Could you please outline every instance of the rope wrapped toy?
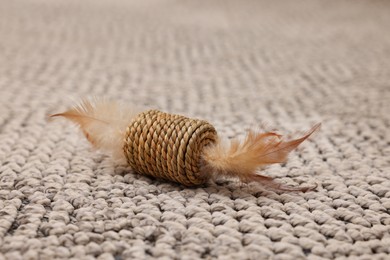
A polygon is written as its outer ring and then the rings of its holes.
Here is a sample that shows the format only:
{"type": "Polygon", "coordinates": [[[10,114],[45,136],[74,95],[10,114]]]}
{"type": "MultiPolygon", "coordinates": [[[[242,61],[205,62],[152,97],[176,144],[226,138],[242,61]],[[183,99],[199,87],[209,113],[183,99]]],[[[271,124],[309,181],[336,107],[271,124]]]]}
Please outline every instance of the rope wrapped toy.
{"type": "Polygon", "coordinates": [[[206,183],[209,179],[222,176],[237,177],[244,183],[253,182],[258,182],[274,189],[286,191],[309,191],[316,187],[296,187],[286,186],[276,182],[270,177],[257,173],[258,170],[269,164],[285,162],[289,153],[319,128],[320,124],[314,126],[300,138],[288,141],[283,141],[280,135],[274,132],[258,133],[249,130],[245,139],[241,142],[235,138],[229,143],[223,142],[212,125],[203,120],[193,119],[184,116],[165,113],[157,110],[151,110],[140,113],[136,113],[129,107],[105,100],[95,99],[97,100],[84,100],[78,105],[63,113],[51,115],[51,117],[64,117],[79,125],[88,141],[96,148],[110,152],[114,158],[126,160],[133,170],[139,173],[183,184],[187,186],[193,186],[206,183]]]}

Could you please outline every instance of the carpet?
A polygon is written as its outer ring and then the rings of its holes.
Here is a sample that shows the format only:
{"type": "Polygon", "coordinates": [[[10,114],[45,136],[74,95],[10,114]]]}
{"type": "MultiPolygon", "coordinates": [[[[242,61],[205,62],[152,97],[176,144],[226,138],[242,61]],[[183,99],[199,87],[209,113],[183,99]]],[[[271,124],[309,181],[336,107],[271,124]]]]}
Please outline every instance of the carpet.
{"type": "Polygon", "coordinates": [[[284,259],[390,259],[390,63],[390,2],[377,0],[219,1],[120,1],[82,1],[17,0],[0,2],[0,259],[284,259]],[[102,96],[146,109],[151,108],[207,120],[214,125],[221,136],[243,138],[248,128],[266,125],[288,135],[295,135],[322,121],[322,129],[292,153],[287,163],[269,166],[261,172],[287,185],[318,184],[316,191],[304,193],[276,192],[254,183],[243,185],[236,180],[223,179],[193,188],[140,175],[125,165],[116,164],[104,153],[94,151],[76,127],[64,121],[47,122],[47,115],[67,109],[80,99],[89,96],[102,96]]]}

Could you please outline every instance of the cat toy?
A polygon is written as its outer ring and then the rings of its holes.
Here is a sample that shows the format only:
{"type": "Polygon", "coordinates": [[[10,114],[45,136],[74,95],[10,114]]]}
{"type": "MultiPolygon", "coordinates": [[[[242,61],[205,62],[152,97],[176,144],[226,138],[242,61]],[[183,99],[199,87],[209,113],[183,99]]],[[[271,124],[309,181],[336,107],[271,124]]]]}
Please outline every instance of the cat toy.
{"type": "Polygon", "coordinates": [[[319,128],[320,124],[314,126],[300,138],[288,141],[283,141],[282,136],[274,132],[258,133],[249,130],[246,137],[242,142],[234,138],[230,143],[223,142],[212,125],[204,120],[193,119],[180,115],[170,114],[155,110],[138,113],[127,107],[111,101],[97,99],[95,100],[83,100],[80,104],[65,112],[51,115],[51,117],[63,117],[72,121],[78,125],[87,139],[95,148],[111,152],[114,158],[125,160],[133,170],[139,173],[183,184],[187,186],[194,186],[206,183],[211,179],[222,176],[237,177],[244,183],[257,182],[274,189],[285,191],[299,191],[306,192],[316,187],[292,187],[275,182],[273,178],[259,174],[258,170],[270,164],[285,162],[289,153],[293,150],[319,128]]]}

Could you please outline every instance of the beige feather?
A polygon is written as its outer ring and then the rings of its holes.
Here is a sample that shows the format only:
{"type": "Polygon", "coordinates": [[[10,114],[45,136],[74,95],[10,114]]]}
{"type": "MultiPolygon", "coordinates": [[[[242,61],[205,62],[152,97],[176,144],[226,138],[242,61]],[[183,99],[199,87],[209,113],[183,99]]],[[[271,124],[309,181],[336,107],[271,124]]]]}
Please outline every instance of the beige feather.
{"type": "Polygon", "coordinates": [[[210,170],[215,172],[220,175],[239,177],[242,182],[248,182],[257,181],[276,189],[290,191],[306,191],[312,189],[309,187],[300,187],[296,188],[292,187],[284,186],[273,181],[271,177],[257,174],[256,171],[269,164],[285,162],[289,153],[316,131],[321,125],[316,123],[305,135],[300,138],[286,142],[282,140],[282,136],[273,132],[263,133],[256,133],[250,130],[242,144],[236,139],[231,141],[230,145],[225,144],[219,139],[216,144],[206,147],[203,154],[203,159],[205,162],[205,170],[210,170]]]}
{"type": "Polygon", "coordinates": [[[87,139],[95,148],[110,152],[115,159],[125,159],[123,151],[125,132],[128,125],[137,113],[131,108],[119,103],[109,101],[105,99],[93,98],[95,99],[84,99],[80,104],[65,112],[51,115],[50,117],[63,117],[76,123],[80,128],[87,139]]]}

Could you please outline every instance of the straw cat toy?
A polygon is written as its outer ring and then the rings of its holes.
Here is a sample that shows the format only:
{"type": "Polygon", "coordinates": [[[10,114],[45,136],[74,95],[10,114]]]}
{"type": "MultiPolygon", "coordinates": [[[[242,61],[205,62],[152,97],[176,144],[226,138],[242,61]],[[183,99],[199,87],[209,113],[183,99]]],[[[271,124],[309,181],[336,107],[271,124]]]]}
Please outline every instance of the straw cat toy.
{"type": "Polygon", "coordinates": [[[244,183],[257,182],[278,190],[289,191],[308,191],[316,187],[292,187],[283,185],[276,182],[270,177],[258,174],[256,171],[269,164],[285,162],[288,154],[320,127],[320,123],[313,126],[310,131],[300,138],[289,141],[283,141],[280,135],[274,132],[258,133],[249,131],[244,141],[232,140],[230,144],[223,143],[213,126],[206,121],[188,118],[183,116],[164,113],[156,110],[151,110],[136,114],[130,109],[117,103],[97,99],[92,101],[84,99],[80,104],[65,112],[51,115],[51,117],[64,117],[79,125],[86,138],[95,148],[110,151],[114,158],[125,159],[136,172],[180,183],[189,186],[193,186],[206,183],[209,179],[218,176],[238,177],[244,183]]]}

